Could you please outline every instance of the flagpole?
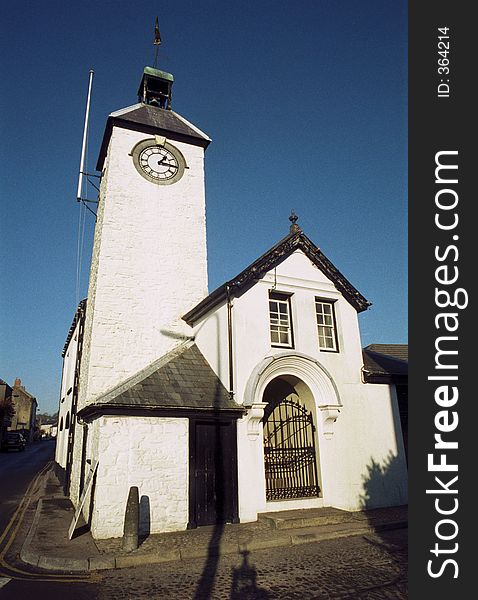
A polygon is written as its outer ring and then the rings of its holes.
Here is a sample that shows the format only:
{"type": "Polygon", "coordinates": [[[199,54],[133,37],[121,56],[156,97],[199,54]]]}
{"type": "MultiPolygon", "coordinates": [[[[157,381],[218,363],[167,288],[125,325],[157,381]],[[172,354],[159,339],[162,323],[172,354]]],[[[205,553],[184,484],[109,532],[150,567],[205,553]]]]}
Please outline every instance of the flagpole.
{"type": "Polygon", "coordinates": [[[83,177],[84,173],[84,165],[85,159],[87,138],[89,117],[92,83],[94,72],[92,69],[89,72],[89,82],[87,100],[86,112],[85,117],[83,137],[80,164],[77,194],[77,201],[81,201],[83,177]]]}

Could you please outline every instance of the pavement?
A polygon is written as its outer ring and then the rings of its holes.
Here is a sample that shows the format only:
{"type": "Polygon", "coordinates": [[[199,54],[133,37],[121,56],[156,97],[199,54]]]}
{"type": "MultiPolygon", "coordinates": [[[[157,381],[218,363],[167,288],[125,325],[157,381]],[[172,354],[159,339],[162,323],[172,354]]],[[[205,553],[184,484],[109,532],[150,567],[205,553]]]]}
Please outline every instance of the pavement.
{"type": "Polygon", "coordinates": [[[68,540],[68,530],[75,512],[72,503],[63,494],[63,489],[52,469],[45,473],[41,496],[38,501],[33,521],[20,552],[20,557],[23,562],[41,569],[72,573],[116,569],[178,561],[186,561],[198,558],[238,554],[242,552],[282,547],[292,547],[324,540],[375,533],[382,531],[407,527],[407,506],[349,512],[333,508],[311,509],[265,513],[254,523],[230,524],[205,527],[184,531],[149,535],[140,540],[139,549],[129,552],[122,550],[122,538],[94,540],[85,523],[80,520],[72,540],[68,540]]]}

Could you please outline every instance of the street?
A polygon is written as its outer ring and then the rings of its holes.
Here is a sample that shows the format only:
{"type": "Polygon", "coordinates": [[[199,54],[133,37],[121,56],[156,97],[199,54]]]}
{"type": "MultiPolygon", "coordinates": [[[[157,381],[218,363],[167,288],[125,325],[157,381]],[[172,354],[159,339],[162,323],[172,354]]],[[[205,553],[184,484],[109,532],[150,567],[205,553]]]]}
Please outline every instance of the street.
{"type": "MultiPolygon", "coordinates": [[[[81,575],[52,574],[36,571],[20,563],[16,557],[21,543],[28,530],[32,507],[23,512],[22,504],[23,496],[36,475],[53,457],[54,443],[46,441],[29,446],[24,452],[0,454],[0,558],[0,600],[19,600],[32,597],[49,599],[92,600],[134,599],[143,600],[271,600],[344,599],[355,600],[406,599],[407,529],[401,529],[373,535],[347,537],[308,544],[270,549],[220,557],[211,556],[206,559],[196,559],[81,575]]],[[[33,497],[31,505],[36,505],[33,497]]]]}
{"type": "Polygon", "coordinates": [[[54,459],[55,444],[54,440],[45,440],[28,445],[24,451],[18,451],[0,452],[0,532],[3,532],[21,501],[30,483],[36,474],[50,461],[54,459]]]}
{"type": "Polygon", "coordinates": [[[27,532],[35,503],[29,507],[24,499],[38,473],[54,458],[55,440],[45,440],[30,445],[22,452],[13,451],[0,453],[0,599],[13,598],[20,600],[31,597],[56,599],[64,598],[68,595],[78,600],[96,597],[91,595],[91,585],[82,583],[72,583],[63,578],[57,582],[42,574],[31,574],[17,561],[16,556],[27,532]]]}

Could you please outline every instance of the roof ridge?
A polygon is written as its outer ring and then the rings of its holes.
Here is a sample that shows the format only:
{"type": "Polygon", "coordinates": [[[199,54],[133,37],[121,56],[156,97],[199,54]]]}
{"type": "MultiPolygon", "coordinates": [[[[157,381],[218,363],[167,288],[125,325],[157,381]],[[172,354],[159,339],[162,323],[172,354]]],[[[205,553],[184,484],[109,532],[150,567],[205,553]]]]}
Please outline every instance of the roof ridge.
{"type": "Polygon", "coordinates": [[[404,347],[408,347],[408,343],[371,343],[366,346],[365,349],[370,347],[371,346],[379,346],[384,347],[389,346],[396,347],[400,346],[404,347]]]}
{"type": "Polygon", "coordinates": [[[110,113],[108,116],[112,117],[116,117],[121,116],[133,110],[140,108],[143,104],[140,102],[134,104],[117,110],[110,113]]]}
{"type": "Polygon", "coordinates": [[[238,290],[252,284],[279,263],[286,259],[296,250],[301,250],[318,269],[331,280],[349,303],[359,312],[367,309],[371,304],[347,279],[306,235],[300,230],[288,234],[254,261],[237,275],[217,288],[202,300],[182,317],[190,326],[226,298],[228,289],[234,295],[234,290],[238,290]]]}
{"type": "Polygon", "coordinates": [[[404,358],[401,358],[397,356],[368,349],[368,347],[366,347],[362,350],[368,354],[375,355],[380,357],[398,361],[408,363],[408,360],[404,358]]]}
{"type": "Polygon", "coordinates": [[[173,114],[183,122],[189,127],[195,131],[199,135],[210,141],[212,141],[210,137],[204,132],[184,117],[180,114],[176,112],[173,110],[171,110],[172,115],[173,114]]]}

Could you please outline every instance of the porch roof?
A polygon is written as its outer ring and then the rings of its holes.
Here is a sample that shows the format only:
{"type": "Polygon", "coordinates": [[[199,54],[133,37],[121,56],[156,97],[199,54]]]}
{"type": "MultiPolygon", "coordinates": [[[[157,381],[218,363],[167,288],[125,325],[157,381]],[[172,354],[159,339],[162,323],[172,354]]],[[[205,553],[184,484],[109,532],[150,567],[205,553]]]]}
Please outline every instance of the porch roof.
{"type": "Polygon", "coordinates": [[[177,412],[228,412],[233,411],[242,414],[245,410],[233,400],[194,342],[190,341],[182,344],[123,383],[108,392],[94,403],[82,408],[77,414],[84,418],[91,414],[109,412],[112,408],[116,414],[133,410],[177,412]]]}

